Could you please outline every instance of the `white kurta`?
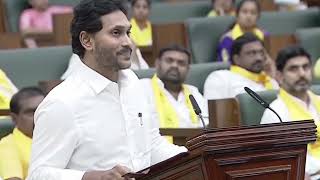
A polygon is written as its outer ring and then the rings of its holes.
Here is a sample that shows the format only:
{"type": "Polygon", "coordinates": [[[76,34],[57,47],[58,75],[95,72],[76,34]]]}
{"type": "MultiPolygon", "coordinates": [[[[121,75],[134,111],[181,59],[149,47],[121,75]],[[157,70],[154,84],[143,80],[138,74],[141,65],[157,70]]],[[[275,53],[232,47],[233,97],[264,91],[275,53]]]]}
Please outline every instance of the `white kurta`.
{"type": "MultiPolygon", "coordinates": [[[[200,120],[198,124],[193,124],[190,116],[190,112],[185,102],[185,97],[182,91],[178,94],[178,99],[175,99],[164,87],[164,83],[160,80],[158,81],[160,88],[161,88],[177,113],[179,120],[179,127],[182,128],[188,128],[203,127],[203,126],[200,120]]],[[[200,93],[198,89],[194,86],[190,85],[186,85],[188,88],[191,94],[193,95],[197,102],[202,112],[202,114],[204,118],[205,123],[208,124],[208,110],[207,101],[200,93]]],[[[156,112],[156,103],[154,93],[152,88],[152,84],[151,79],[141,79],[140,81],[143,87],[150,102],[154,106],[152,107],[156,112]]],[[[159,116],[157,120],[158,125],[160,125],[159,121],[160,123],[159,116]]]]}
{"type": "MultiPolygon", "coordinates": [[[[271,103],[270,106],[273,109],[278,113],[283,122],[288,122],[292,121],[287,107],[283,101],[279,97],[271,103]]],[[[305,171],[307,172],[305,173],[311,174],[315,173],[320,170],[320,160],[314,158],[307,153],[306,167],[305,171]]],[[[295,101],[304,107],[310,112],[312,116],[315,121],[319,121],[320,119],[319,112],[317,112],[316,107],[311,104],[307,105],[306,103],[299,99],[293,96],[291,96],[295,101]]],[[[261,124],[278,123],[280,123],[280,121],[276,115],[270,110],[266,109],[263,115],[261,120],[261,124]]],[[[316,177],[313,177],[312,180],[318,180],[319,177],[320,179],[320,176],[316,177]]]]}
{"type": "Polygon", "coordinates": [[[119,164],[126,166],[132,170],[137,171],[164,160],[186,150],[184,147],[179,147],[168,143],[159,133],[159,127],[154,122],[155,113],[151,110],[143,90],[139,85],[139,81],[135,74],[130,70],[124,70],[119,72],[119,79],[118,84],[107,79],[80,62],[79,68],[57,87],[53,89],[39,106],[35,114],[35,128],[33,138],[31,161],[29,172],[28,180],[81,180],[85,171],[96,170],[108,170],[119,164]],[[137,114],[142,114],[141,118],[137,114]]]}
{"type": "MultiPolygon", "coordinates": [[[[204,97],[208,99],[219,99],[232,98],[239,94],[244,93],[245,93],[244,87],[248,87],[254,91],[265,91],[266,89],[263,84],[260,84],[247,78],[236,73],[234,73],[229,70],[220,70],[210,73],[210,74],[207,78],[204,85],[204,97]]],[[[273,78],[272,80],[272,84],[275,89],[279,88],[278,84],[273,78]]]]}

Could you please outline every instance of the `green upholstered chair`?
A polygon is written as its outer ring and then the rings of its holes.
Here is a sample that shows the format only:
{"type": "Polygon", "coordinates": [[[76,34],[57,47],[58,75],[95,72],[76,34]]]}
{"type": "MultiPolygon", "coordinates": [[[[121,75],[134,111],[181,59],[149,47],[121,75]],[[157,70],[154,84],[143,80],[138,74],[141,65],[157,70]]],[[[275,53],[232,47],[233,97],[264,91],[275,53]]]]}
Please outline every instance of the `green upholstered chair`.
{"type": "MultiPolygon", "coordinates": [[[[189,84],[196,86],[199,89],[200,93],[203,93],[203,89],[204,83],[207,77],[211,72],[216,70],[227,69],[229,68],[229,64],[225,63],[221,63],[215,62],[216,63],[211,63],[193,64],[191,65],[189,73],[186,79],[186,83],[189,84]]],[[[135,72],[140,79],[143,78],[151,78],[154,73],[155,73],[155,69],[149,69],[145,70],[141,70],[135,71],[135,72]]]]}
{"type": "Polygon", "coordinates": [[[151,10],[150,19],[152,23],[167,23],[178,22],[182,22],[188,18],[193,17],[205,17],[210,10],[211,6],[211,1],[209,0],[198,0],[196,1],[185,2],[173,3],[164,3],[166,2],[156,3],[152,4],[151,10]]]}
{"type": "Polygon", "coordinates": [[[320,95],[320,85],[318,84],[313,84],[311,87],[311,91],[316,94],[319,95],[320,95]]]}
{"type": "Polygon", "coordinates": [[[0,119],[0,139],[9,134],[13,131],[14,125],[14,123],[10,120],[12,119],[0,119]]]}
{"type": "Polygon", "coordinates": [[[297,29],[306,28],[316,27],[320,26],[320,10],[317,8],[311,8],[307,10],[306,10],[290,12],[263,12],[258,22],[258,25],[268,32],[273,35],[292,34],[294,34],[297,29]]]}
{"type": "Polygon", "coordinates": [[[320,57],[320,53],[319,49],[320,45],[320,27],[316,28],[300,29],[296,31],[295,36],[298,41],[310,54],[313,61],[314,62],[320,57]]]}
{"type": "Polygon", "coordinates": [[[186,28],[188,33],[190,49],[193,57],[193,63],[200,63],[211,62],[215,61],[217,56],[216,52],[219,41],[221,37],[232,23],[234,21],[234,17],[227,16],[223,17],[219,17],[199,18],[191,18],[185,21],[186,28]]]}
{"type": "MultiPolygon", "coordinates": [[[[213,62],[217,57],[216,53],[217,47],[221,36],[226,32],[228,28],[234,21],[234,17],[216,17],[214,18],[191,18],[185,21],[187,31],[189,39],[189,43],[192,55],[194,58],[194,63],[213,62]]],[[[288,12],[263,12],[258,22],[259,26],[269,32],[273,35],[292,34],[298,29],[316,27],[320,26],[320,10],[316,8],[312,8],[307,10],[302,11],[288,12]]]]}
{"type": "MultiPolygon", "coordinates": [[[[245,126],[254,125],[259,125],[265,108],[263,107],[257,102],[249,95],[247,93],[243,93],[236,96],[236,100],[237,99],[239,103],[240,113],[240,117],[241,121],[240,124],[245,126]]],[[[270,103],[277,98],[277,95],[278,91],[276,90],[268,90],[270,91],[265,91],[257,92],[257,94],[261,96],[267,103],[270,103]]]]}
{"type": "Polygon", "coordinates": [[[59,79],[68,66],[69,60],[72,54],[71,47],[69,46],[61,46],[57,47],[42,48],[30,49],[19,49],[0,51],[0,67],[8,76],[18,88],[27,86],[31,86],[38,85],[38,81],[43,80],[54,80],[59,79]]]}
{"type": "MultiPolygon", "coordinates": [[[[3,0],[6,12],[6,15],[8,23],[9,32],[18,32],[19,30],[19,22],[20,16],[23,11],[24,10],[30,7],[27,0],[3,0]]],[[[78,3],[81,0],[51,0],[48,2],[52,5],[68,5],[72,6],[78,3]]]]}

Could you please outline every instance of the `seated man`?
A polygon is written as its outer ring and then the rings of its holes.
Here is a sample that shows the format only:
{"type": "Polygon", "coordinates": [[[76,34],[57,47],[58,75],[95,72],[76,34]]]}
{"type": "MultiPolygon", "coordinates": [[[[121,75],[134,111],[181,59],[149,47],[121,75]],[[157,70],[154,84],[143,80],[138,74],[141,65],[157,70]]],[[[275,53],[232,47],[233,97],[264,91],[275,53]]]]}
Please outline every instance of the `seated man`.
{"type": "Polygon", "coordinates": [[[40,89],[33,87],[29,87],[22,89],[12,97],[10,104],[10,108],[11,114],[12,119],[15,124],[15,128],[13,131],[13,133],[1,139],[0,144],[0,177],[7,179],[14,180],[25,179],[27,175],[30,157],[31,147],[31,140],[33,132],[34,122],[34,113],[36,109],[40,103],[44,98],[44,93],[40,89]]]}
{"type": "Polygon", "coordinates": [[[188,72],[190,67],[191,57],[190,52],[186,49],[177,45],[171,45],[160,50],[159,55],[155,63],[156,69],[156,74],[150,79],[142,79],[141,82],[147,93],[146,97],[149,97],[151,102],[155,105],[154,109],[156,110],[160,126],[166,128],[176,128],[180,127],[184,128],[197,127],[202,127],[202,125],[194,111],[191,103],[189,99],[189,95],[192,94],[195,98],[206,117],[207,115],[207,103],[196,87],[190,85],[184,84],[188,72]]]}
{"type": "Polygon", "coordinates": [[[221,70],[213,72],[208,76],[205,82],[204,89],[204,96],[208,99],[219,99],[230,98],[234,97],[239,94],[245,92],[243,88],[247,86],[251,88],[255,91],[262,91],[268,89],[274,89],[278,88],[277,82],[269,76],[263,71],[266,61],[266,56],[264,47],[262,41],[252,33],[245,33],[245,34],[236,39],[232,47],[232,64],[230,70],[221,70]]]}
{"type": "MultiPolygon", "coordinates": [[[[289,46],[279,52],[276,62],[277,69],[279,74],[280,86],[281,88],[277,99],[270,104],[270,107],[277,111],[283,122],[313,119],[317,125],[318,139],[320,135],[320,101],[319,97],[314,94],[310,91],[310,87],[312,79],[312,63],[309,54],[302,48],[298,46],[289,46]]],[[[306,165],[306,172],[307,176],[311,176],[312,179],[318,180],[320,177],[320,144],[319,140],[312,144],[309,144],[308,149],[306,165]],[[316,175],[319,177],[312,177],[312,176],[316,175]]],[[[261,124],[272,123],[277,123],[280,121],[275,114],[269,110],[266,110],[261,120],[261,124]]]]}

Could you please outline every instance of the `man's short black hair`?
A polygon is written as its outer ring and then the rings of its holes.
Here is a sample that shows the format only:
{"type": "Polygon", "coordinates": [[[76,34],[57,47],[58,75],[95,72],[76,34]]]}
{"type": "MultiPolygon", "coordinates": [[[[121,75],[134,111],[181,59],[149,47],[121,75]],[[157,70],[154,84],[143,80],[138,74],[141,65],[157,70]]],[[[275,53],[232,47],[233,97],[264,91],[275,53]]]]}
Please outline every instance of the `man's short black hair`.
{"type": "Polygon", "coordinates": [[[277,56],[276,61],[276,67],[278,71],[282,72],[286,64],[289,60],[289,59],[300,56],[304,56],[308,58],[309,62],[312,63],[310,56],[310,54],[302,47],[298,45],[290,45],[280,50],[277,56]]]}
{"type": "Polygon", "coordinates": [[[11,99],[10,104],[10,112],[17,114],[19,113],[22,105],[21,102],[22,101],[25,99],[26,99],[37,96],[45,96],[44,92],[40,89],[37,87],[26,87],[19,90],[16,94],[15,93],[11,99]]]}
{"type": "Polygon", "coordinates": [[[246,33],[234,40],[231,50],[231,61],[233,64],[233,56],[235,55],[239,55],[241,51],[243,46],[249,43],[258,41],[259,42],[263,45],[264,45],[263,43],[257,36],[250,32],[248,32],[246,33]]]}
{"type": "Polygon", "coordinates": [[[161,49],[160,50],[158,56],[159,59],[161,59],[161,58],[165,52],[170,51],[177,51],[183,53],[185,53],[188,57],[188,61],[190,65],[191,61],[191,54],[189,50],[182,46],[177,44],[172,44],[170,45],[169,45],[161,49]]]}
{"type": "Polygon", "coordinates": [[[127,9],[124,0],[82,0],[78,5],[74,7],[74,16],[71,25],[72,47],[74,53],[78,55],[81,58],[83,58],[85,52],[85,48],[81,44],[79,37],[81,31],[85,31],[88,33],[95,33],[100,31],[103,27],[101,17],[102,16],[109,14],[115,11],[122,11],[127,16],[127,9]]]}

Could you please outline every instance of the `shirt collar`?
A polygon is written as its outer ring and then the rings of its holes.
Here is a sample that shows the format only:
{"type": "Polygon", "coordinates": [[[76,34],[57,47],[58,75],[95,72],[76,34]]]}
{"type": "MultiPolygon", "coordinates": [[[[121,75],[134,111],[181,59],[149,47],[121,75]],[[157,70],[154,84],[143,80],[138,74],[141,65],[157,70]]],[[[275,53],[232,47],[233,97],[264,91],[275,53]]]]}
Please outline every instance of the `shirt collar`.
{"type": "Polygon", "coordinates": [[[101,93],[101,92],[109,86],[113,84],[117,84],[121,86],[119,87],[127,86],[131,83],[138,79],[137,77],[132,70],[128,69],[122,70],[119,71],[119,77],[118,83],[114,82],[107,78],[103,76],[94,70],[89,67],[81,61],[79,64],[78,74],[82,77],[97,94],[101,93]]]}

